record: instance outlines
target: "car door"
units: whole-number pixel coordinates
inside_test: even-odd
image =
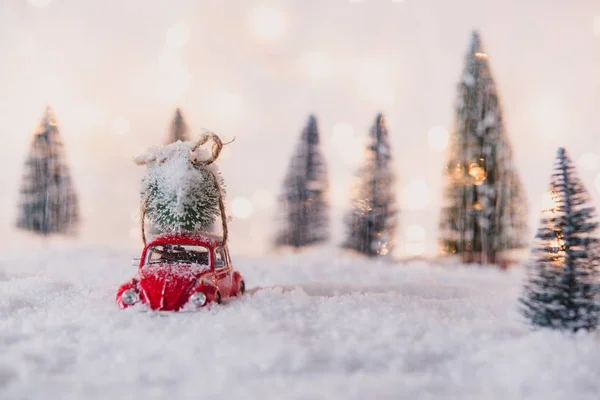
[[[217,247],[214,251],[214,260],[215,274],[217,282],[218,287],[222,297],[225,298],[230,296],[231,292],[232,279],[231,268],[227,259],[226,253],[222,247]]]

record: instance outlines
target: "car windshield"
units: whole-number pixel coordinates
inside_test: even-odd
[[[144,265],[169,264],[190,264],[209,265],[209,251],[206,247],[194,245],[178,245],[167,244],[163,245],[156,245],[152,246],[148,249]]]

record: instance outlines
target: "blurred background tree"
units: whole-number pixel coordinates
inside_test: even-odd
[[[47,107],[38,129],[35,133],[25,165],[20,192],[20,199],[17,223],[18,228],[43,235],[58,234],[74,234],[79,221],[79,206],[77,197],[66,161],[63,145],[58,126],[53,110]]]
[[[352,208],[346,217],[347,237],[341,247],[356,251],[370,257],[377,256],[391,255],[394,248],[397,211],[395,205],[395,178],[392,166],[392,154],[389,142],[388,134],[383,115],[379,114],[376,118],[374,124],[369,133],[369,142],[365,149],[365,163],[358,171],[352,195]]]
[[[188,136],[188,126],[186,122],[183,114],[180,108],[177,108],[172,122],[168,138],[167,143],[168,144],[180,141],[184,142],[190,140]]]
[[[284,180],[282,192],[280,196],[281,211],[283,215],[282,224],[275,238],[275,246],[290,246],[296,249],[324,242],[329,239],[329,210],[328,195],[329,185],[326,164],[320,148],[320,136],[315,115],[311,115],[303,131],[295,153],[289,165],[287,174]]]
[[[524,246],[527,229],[527,203],[522,185],[514,166],[512,150],[504,126],[502,111],[495,84],[489,67],[488,56],[484,51],[479,34],[473,32],[461,81],[458,86],[458,96],[456,104],[456,126],[449,145],[449,155],[445,173],[447,179],[440,222],[440,240],[443,254],[459,254],[464,263],[496,263],[499,254],[504,251]]]

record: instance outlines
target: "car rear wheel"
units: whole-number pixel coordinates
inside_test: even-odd
[[[220,292],[217,292],[216,295],[216,300],[217,304],[221,304],[222,300]]]
[[[242,279],[240,282],[238,293],[240,296],[244,294],[245,292],[245,283]]]

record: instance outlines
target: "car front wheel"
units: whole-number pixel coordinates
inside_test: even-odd
[[[240,296],[244,294],[245,292],[245,283],[242,279],[240,282],[238,293]]]

